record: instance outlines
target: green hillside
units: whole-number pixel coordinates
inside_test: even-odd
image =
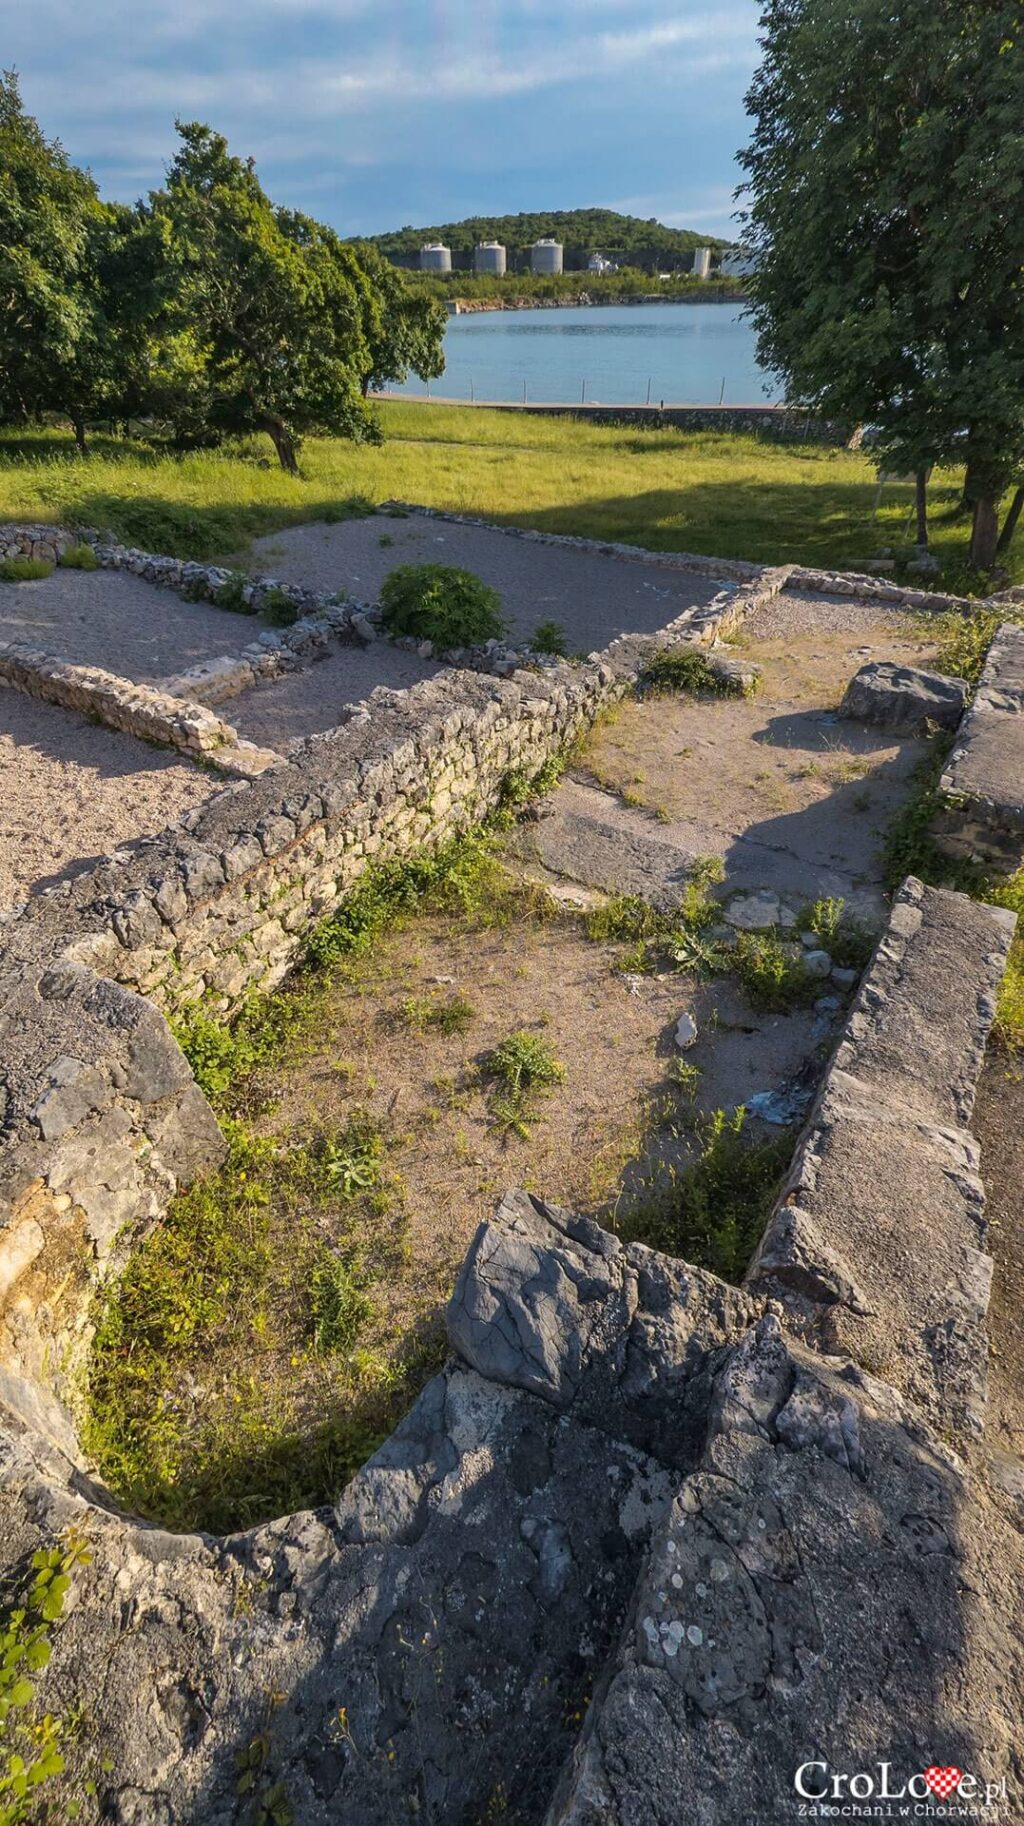
[[[468,254],[481,241],[496,240],[504,244],[511,256],[524,252],[535,240],[550,236],[564,243],[567,256],[572,252],[585,254],[598,250],[610,256],[631,256],[638,264],[659,261],[666,264],[690,255],[696,246],[709,245],[719,250],[730,243],[692,230],[669,228],[654,218],[644,219],[605,209],[594,208],[488,217],[473,216],[458,222],[406,227],[383,234],[361,238],[371,240],[387,257],[402,259],[415,255],[425,242],[441,241],[456,254]]]

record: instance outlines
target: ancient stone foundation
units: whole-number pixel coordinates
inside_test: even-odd
[[[1024,1682],[1017,1630],[1023,1546],[1012,1508],[970,1468],[984,1412],[990,1261],[971,1105],[1014,921],[997,909],[907,881],[861,987],[746,1286],[737,1288],[515,1191],[475,1236],[448,1311],[451,1358],[335,1504],[224,1539],[172,1535],[122,1514],[82,1463],[72,1416],[92,1284],[166,1208],[174,1189],[223,1158],[224,1140],[163,1018],[201,993],[223,1011],[282,977],[314,920],[334,910],[371,863],[410,854],[465,830],[498,802],[510,772],[530,777],[646,668],[659,636],[619,641],[591,662],[498,678],[453,671],[405,693],[376,693],[369,708],[254,780],[234,783],[182,826],[34,900],[0,926],[0,1059],[5,1147],[0,1166],[0,1567],[11,1577],[72,1526],[89,1540],[39,1693],[45,1707],[83,1720],[66,1745],[70,1783],[96,1782],[102,1816],[121,1826],[239,1826],[285,1818],[297,1825],[544,1826],[772,1826],[796,1816],[795,1770],[810,1758],[846,1774],[886,1761],[904,1782],[938,1761],[1020,1789],[1015,1738]],[[705,640],[782,582],[778,572],[675,624],[661,640]]]
[[[40,1254],[20,1348],[25,1376],[7,1431],[0,1511],[8,1566],[73,1523],[92,1543],[46,1679],[47,1703],[84,1698],[104,1761],[107,1817],[136,1826],[242,1825],[236,1758],[259,1738],[265,1792],[286,1795],[296,1823],[414,1820],[469,1826],[489,1815],[550,1826],[676,1826],[680,1819],[769,1826],[788,1816],[796,1768],[812,1754],[842,1771],[884,1759],[909,1778],[940,1757],[995,1781],[1014,1774],[1012,1693],[1021,1692],[1020,1647],[1011,1623],[1021,1537],[957,1451],[982,1417],[988,1269],[970,1105],[1013,921],[996,910],[909,882],[862,987],[748,1286],[740,1290],[517,1192],[477,1234],[450,1304],[451,1361],[332,1509],[291,1517],[225,1541],[170,1536],[117,1515],[75,1466],[74,1446],[25,1395],[44,1373],[27,1318],[51,1288]],[[152,1008],[72,967],[22,993],[51,998],[81,1054],[107,1057],[104,1073],[68,1063],[31,1105],[37,1156],[22,1163],[26,1194],[52,1203],[52,1158],[64,1148],[67,1227],[88,1220],[89,1172],[121,1180],[124,1207],[216,1155],[219,1138]]]

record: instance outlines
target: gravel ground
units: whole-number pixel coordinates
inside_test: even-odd
[[[753,612],[745,619],[739,641],[744,644],[751,641],[780,639],[790,636],[798,637],[818,631],[832,635],[865,633],[865,638],[879,639],[887,634],[896,639],[920,639],[919,620],[915,611],[853,598],[817,596],[796,591],[781,593],[778,597]]]
[[[387,574],[400,563],[431,561],[468,568],[499,591],[514,638],[527,638],[540,622],[554,620],[563,627],[570,652],[598,649],[622,631],[656,631],[691,605],[708,603],[721,585],[714,580],[685,571],[662,570],[617,557],[525,541],[498,529],[468,527],[411,515],[407,518],[375,516],[333,524],[313,524],[282,531],[254,543],[252,569],[320,590],[343,590],[359,601],[374,601]]]
[[[62,659],[79,664],[92,664],[138,682],[173,676],[201,660],[239,652],[264,624],[203,603],[189,603],[173,592],[124,573],[101,570],[89,572],[58,568],[49,578],[34,583],[0,584],[0,638],[26,640]]]
[[[69,711],[39,702],[0,685],[0,909],[12,906],[64,876],[76,874],[118,847],[157,832],[209,798],[222,784],[206,773],[135,738],[90,723]]]
[[[406,688],[436,673],[441,668],[385,641],[375,641],[369,648],[345,644],[334,645],[327,656],[279,680],[226,701],[218,710],[244,738],[283,751],[293,742],[337,724],[342,706],[365,698],[378,684],[394,689]]]

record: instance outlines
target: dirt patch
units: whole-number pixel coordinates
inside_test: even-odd
[[[762,669],[761,690],[750,700],[681,693],[632,702],[593,735],[577,773],[658,820],[660,837],[683,851],[720,854],[726,862],[729,886],[754,887],[762,881],[799,899],[838,891],[863,912],[881,912],[880,838],[909,791],[914,771],[926,750],[922,741],[894,739],[871,726],[837,717],[836,710],[850,675],[870,659],[929,664],[935,649],[910,619],[863,604],[783,596],[750,619],[742,633],[742,646]]]
[[[129,574],[102,569],[89,572],[58,568],[49,578],[27,584],[0,584],[0,638],[27,642],[71,663],[93,665],[135,681],[152,681],[176,675],[202,660],[238,653],[253,640],[264,624],[206,603],[190,603],[169,589],[159,588]]]
[[[343,590],[359,601],[375,602],[384,578],[399,564],[430,561],[468,568],[499,591],[513,639],[526,640],[541,622],[554,621],[563,629],[569,652],[599,650],[622,631],[657,631],[691,606],[709,602],[723,584],[692,572],[648,566],[619,556],[531,542],[496,528],[463,526],[411,514],[400,519],[383,516],[293,528],[254,543],[251,568],[322,591]]]
[[[291,743],[337,725],[344,704],[362,701],[377,685],[393,689],[405,689],[437,673],[441,668],[385,641],[374,641],[368,648],[355,643],[338,643],[325,655],[274,682],[242,694],[223,705],[223,713],[244,738],[283,752]]]
[[[135,738],[85,721],[73,712],[38,702],[0,685],[0,907],[10,907],[65,876],[80,873],[119,847],[160,831],[209,798],[223,784],[208,773]]]
[[[366,1114],[387,1133],[388,1168],[403,1186],[405,1264],[378,1293],[378,1314],[366,1348],[391,1352],[445,1301],[475,1229],[507,1188],[520,1186],[573,1210],[595,1213],[611,1228],[693,1160],[701,1116],[733,1107],[798,1075],[832,1038],[837,1014],[756,1015],[730,979],[703,982],[680,972],[639,976],[622,973],[623,948],[590,940],[574,918],[522,916],[490,928],[425,914],[378,942],[370,956],[338,967],[318,1004],[314,1039],[297,1062],[273,1073],[274,1110],[256,1126],[287,1145],[349,1125],[355,1113]],[[562,1070],[561,1081],[526,1100],[522,1124],[508,1120],[487,1062],[502,1040],[523,1031],[543,1042]],[[689,1011],[697,1024],[697,1040],[684,1054],[691,1081],[683,1088],[673,1076],[681,1055],[674,1036],[682,1013]],[[779,1131],[752,1120],[745,1131],[752,1141]],[[461,1007],[460,1032],[445,1032],[445,1014]]]

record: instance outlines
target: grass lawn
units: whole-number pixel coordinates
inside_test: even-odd
[[[310,439],[302,451],[302,477],[286,477],[261,439],[238,443],[218,452],[169,457],[140,442],[96,436],[88,459],[77,458],[71,437],[54,430],[0,435],[0,519],[71,522],[112,527],[122,538],[152,550],[202,557],[240,554],[254,537],[305,520],[338,516],[353,496],[375,503],[390,496],[543,529],[632,542],[656,550],[683,550],[769,562],[791,560],[851,567],[885,545],[907,548],[912,537],[910,486],[887,483],[877,516],[875,470],[867,456],[814,445],[775,445],[747,436],[618,428],[395,400],[380,408],[387,442],[374,449],[332,439]],[[933,480],[934,547],[957,583],[966,548],[967,526],[943,519],[958,498],[957,475],[948,472]],[[1015,579],[1024,579],[1024,531],[1010,564]]]

